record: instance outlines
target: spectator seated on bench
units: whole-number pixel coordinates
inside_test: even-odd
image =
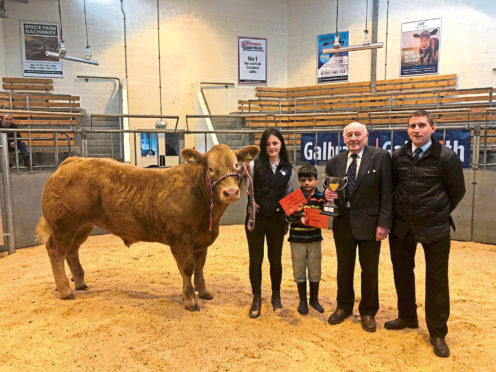
[[[17,146],[20,151],[22,155],[25,166],[29,166],[29,152],[25,143],[19,139],[17,141]],[[0,128],[18,128],[13,122],[13,117],[11,113],[5,113],[3,118],[0,122]],[[16,133],[12,132],[7,133],[8,143],[9,144],[8,148],[9,152],[15,151],[15,134]],[[20,138],[20,134],[17,132],[17,138]]]

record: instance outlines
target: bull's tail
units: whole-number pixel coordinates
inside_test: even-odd
[[[36,230],[35,237],[37,242],[41,244],[45,243],[48,239],[52,233],[53,231],[52,229],[43,216],[41,216],[37,225]]]

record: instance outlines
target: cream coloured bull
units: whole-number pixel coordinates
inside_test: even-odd
[[[205,285],[203,270],[208,248],[217,238],[219,231],[219,220],[229,204],[239,199],[241,194],[242,172],[240,163],[254,158],[259,150],[257,146],[247,146],[235,152],[225,145],[215,145],[204,155],[193,149],[183,149],[181,154],[187,162],[168,169],[145,169],[120,163],[110,159],[78,158],[67,158],[47,181],[42,194],[42,214],[37,229],[38,239],[45,241],[58,293],[61,299],[73,298],[73,294],[64,270],[64,261],[67,260],[77,290],[87,289],[78,252],[80,246],[88,237],[94,226],[98,226],[120,237],[127,246],[139,241],[159,242],[170,246],[183,280],[183,295],[185,308],[193,311],[199,309],[191,278],[194,273],[194,284],[201,299],[213,299]]]

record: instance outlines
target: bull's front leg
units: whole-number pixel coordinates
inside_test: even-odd
[[[194,282],[195,288],[198,292],[198,296],[202,299],[208,300],[212,300],[213,296],[209,292],[206,287],[203,272],[203,268],[205,264],[206,260],[207,252],[207,248],[200,250],[194,251],[193,255],[194,263]]]
[[[187,310],[194,311],[198,311],[200,310],[192,283],[191,279],[194,269],[194,264],[192,250],[184,246],[179,248],[176,247],[172,248],[172,251],[180,272],[183,279],[183,295],[184,305]]]

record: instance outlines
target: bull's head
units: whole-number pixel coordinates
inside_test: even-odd
[[[234,151],[224,144],[214,145],[207,153],[202,154],[193,148],[182,149],[181,154],[187,163],[191,163],[200,166],[205,169],[209,182],[209,186],[213,193],[213,197],[223,203],[228,204],[236,201],[241,197],[240,182],[242,162],[249,162],[258,154],[259,150],[258,146],[246,146],[239,150]]]
[[[421,34],[416,33],[412,36],[415,38],[419,38],[419,48],[422,49],[427,49],[429,46],[430,41],[430,37],[438,32],[437,28],[429,32],[430,31],[425,30],[420,33]]]

